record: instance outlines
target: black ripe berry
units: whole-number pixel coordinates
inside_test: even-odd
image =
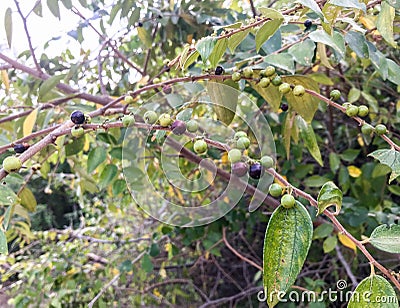
[[[20,153],[18,154],[22,153],[28,149],[29,145],[27,144],[16,144],[15,143],[14,148],[15,153]]]
[[[254,163],[256,164],[252,164],[249,169],[249,175],[254,179],[260,179],[260,176],[261,178],[263,172],[263,168],[261,164],[259,163]]]
[[[186,126],[185,122],[184,122],[180,120],[175,120],[172,124],[171,126],[172,130],[173,133],[177,135],[182,135],[186,130]]]
[[[142,22],[138,22],[137,25],[139,27],[143,27],[143,23]]]
[[[288,110],[289,106],[287,103],[283,103],[280,105],[280,109],[285,112],[286,111]]]
[[[171,86],[168,85],[164,85],[162,89],[165,94],[171,94],[172,90]]]
[[[304,26],[307,28],[305,29],[309,29],[312,25],[312,21],[308,19],[304,22]]]
[[[215,69],[215,75],[222,75],[224,72],[224,70],[222,66],[217,66]]]
[[[71,114],[70,118],[73,123],[79,125],[84,123],[85,121],[85,116],[82,112],[77,110],[78,111],[75,111]]]

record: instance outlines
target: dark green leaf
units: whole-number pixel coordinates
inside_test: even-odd
[[[131,27],[132,26],[137,22],[138,22],[138,21],[140,17],[140,8],[138,7],[134,9],[131,14],[129,18],[128,23]]]
[[[212,67],[216,67],[221,58],[224,54],[227,48],[228,43],[228,39],[226,38],[225,38],[218,40],[218,41],[209,57],[209,60]]]
[[[152,263],[149,255],[147,254],[145,254],[142,259],[141,264],[142,268],[145,272],[150,273],[153,271],[154,267]]]
[[[117,166],[110,164],[111,165],[107,165],[103,170],[100,176],[99,184],[100,189],[103,189],[108,186],[117,174],[118,173],[118,169]]]
[[[195,47],[197,51],[198,51],[202,58],[203,63],[206,63],[207,60],[211,54],[217,42],[217,38],[215,37],[205,37],[198,41]]]
[[[300,115],[296,116],[296,124],[299,130],[302,139],[309,152],[320,165],[323,166],[323,162],[314,131],[311,125],[306,122]]]
[[[317,201],[318,199],[318,210],[317,215],[322,214],[329,206],[334,205],[336,209],[334,213],[334,215],[338,215],[340,212],[342,205],[343,194],[341,190],[331,181],[325,183],[321,189],[318,196]]]
[[[65,147],[66,152],[66,156],[69,156],[77,154],[83,150],[85,142],[85,136],[82,136],[82,137],[75,139],[72,140],[74,141],[70,144],[68,143]]]
[[[112,192],[114,196],[116,196],[124,191],[126,191],[127,188],[126,181],[121,179],[118,179],[113,183]]]
[[[43,17],[42,12],[42,3],[40,2],[36,2],[36,4],[33,10],[34,13],[40,17]]]
[[[388,80],[398,85],[400,85],[400,66],[392,60],[388,59],[387,58],[388,70]]]
[[[102,162],[104,162],[107,156],[107,154],[103,147],[97,147],[90,151],[90,152],[88,156],[87,167],[87,172],[90,173],[94,171]]]
[[[272,19],[284,19],[284,17],[279,11],[269,8],[265,7],[262,7],[258,8],[258,10],[264,17]]]
[[[11,8],[7,8],[6,13],[5,11],[4,23],[7,39],[8,44],[9,48],[11,48],[12,38],[12,12]]]
[[[284,19],[274,19],[266,22],[257,32],[255,37],[256,47],[256,48],[257,53],[265,41],[267,41],[278,29],[282,23]]]
[[[331,236],[327,238],[326,238],[323,243],[323,249],[324,253],[328,253],[332,251],[336,247],[337,243],[337,237],[335,236]]]
[[[345,34],[345,40],[351,49],[356,53],[358,57],[363,58],[368,58],[369,55],[368,48],[366,41],[365,35],[355,31],[350,31]]]
[[[79,2],[85,9],[87,6],[87,1],[85,0],[79,0]]]
[[[378,160],[383,164],[389,166],[392,170],[389,181],[389,184],[394,180],[400,175],[400,152],[397,151],[393,149],[385,149],[383,150],[377,150],[372,153],[371,153],[367,156],[371,156]]]
[[[7,239],[5,234],[3,230],[0,227],[0,254],[8,254],[8,252]]]
[[[395,8],[391,7],[390,5],[383,1],[381,4],[381,9],[379,13],[376,25],[378,30],[382,36],[386,41],[388,43],[393,47],[396,47],[397,45],[396,41],[394,40],[393,25],[394,20],[395,16]]]
[[[315,48],[316,48],[315,44],[312,40],[308,39],[304,41],[294,45],[293,46],[289,48],[288,53],[292,55],[295,61],[302,65],[306,66],[310,66],[312,64],[312,60],[314,55]]]
[[[58,0],[47,0],[47,4],[52,14],[59,19],[60,19],[60,12]]]
[[[66,9],[72,9],[72,1],[70,0],[62,0],[62,2]]]
[[[187,56],[187,58],[183,65],[183,70],[185,70],[193,63],[197,60],[200,54],[199,54],[197,50],[193,52],[192,52],[188,58]]]
[[[314,229],[313,238],[314,239],[319,239],[324,238],[328,236],[333,232],[334,228],[332,224],[327,223],[323,223],[316,228]]]
[[[332,151],[329,155],[329,162],[331,171],[334,173],[339,169],[340,165],[340,156],[333,152]]]
[[[231,80],[227,80],[223,83],[214,81],[207,82],[207,90],[211,100],[213,109],[217,116],[218,120],[222,121],[224,124],[229,125],[232,121],[235,115],[238,100],[238,96],[239,92],[237,90],[238,85]]]
[[[382,225],[375,228],[370,237],[369,242],[375,247],[381,250],[392,253],[400,253],[400,225],[394,224],[389,226],[385,225]]]
[[[10,205],[14,204],[17,199],[17,196],[12,189],[11,189],[5,185],[0,185],[0,205],[2,206],[6,205]]]
[[[288,71],[293,74],[295,70],[294,60],[292,55],[288,53],[283,53],[279,54],[272,54],[265,57],[264,56],[264,61],[269,64],[273,65],[284,70]]]

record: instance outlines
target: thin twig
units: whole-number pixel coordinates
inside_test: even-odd
[[[358,282],[356,278],[352,272],[350,266],[345,259],[343,255],[339,246],[338,245],[334,248],[336,249],[337,256],[339,260],[345,269],[346,272],[352,283],[352,289],[353,291],[358,284]]]

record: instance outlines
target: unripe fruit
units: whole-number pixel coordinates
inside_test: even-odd
[[[160,83],[161,82],[160,78],[157,77],[153,79],[152,83],[155,84]]]
[[[270,195],[274,197],[278,197],[281,196],[283,190],[281,186],[279,184],[275,183],[274,183],[270,186],[269,191]]]
[[[285,112],[286,111],[289,109],[289,105],[286,103],[281,103],[280,108],[281,110]]]
[[[232,80],[235,82],[237,82],[241,80],[241,74],[238,72],[236,72],[232,74]]]
[[[385,125],[381,124],[379,124],[375,126],[375,130],[376,134],[381,135],[385,134],[386,132],[387,134],[387,129]]]
[[[261,156],[260,162],[263,167],[267,169],[273,167],[274,165],[274,161],[272,157],[267,155],[266,155],[262,157]]]
[[[29,144],[23,143],[25,144],[16,144],[14,145],[14,149],[15,153],[19,153],[19,154],[24,152],[25,151],[29,148]]]
[[[224,68],[221,66],[217,66],[215,70],[215,75],[222,75],[224,72]]]
[[[186,123],[180,120],[177,120],[173,122],[171,126],[172,130],[173,133],[177,135],[182,135],[186,130]]]
[[[239,177],[241,177],[245,175],[248,171],[248,166],[243,162],[237,162],[232,165],[232,173]]]
[[[269,86],[271,82],[270,78],[266,77],[262,77],[259,83],[259,85],[263,88],[265,88]]]
[[[306,28],[307,29],[311,27],[312,25],[312,21],[308,19],[304,22],[304,25]]]
[[[22,166],[22,162],[21,161],[18,157],[14,156],[7,156],[3,161],[3,169],[8,173],[15,172],[19,170]]]
[[[303,96],[305,93],[305,88],[301,85],[296,85],[293,89],[293,95],[298,96]]]
[[[275,86],[280,86],[282,83],[282,78],[278,75],[274,77],[271,81],[271,83]]]
[[[168,59],[164,59],[163,61],[163,65],[168,65],[170,62],[170,60]]]
[[[279,92],[283,93],[281,94],[286,94],[290,92],[291,89],[290,84],[286,83],[282,83],[279,87]]]
[[[143,115],[144,121],[148,124],[152,124],[156,123],[157,119],[158,121],[158,116],[156,112],[150,110],[150,111],[145,112],[144,117]]]
[[[251,78],[253,75],[253,69],[249,67],[245,67],[243,70],[243,73],[244,77],[249,78]]]
[[[338,100],[341,96],[341,92],[339,90],[335,89],[331,91],[330,94],[330,98],[333,100]]]
[[[124,102],[127,104],[132,104],[134,101],[133,97],[129,95],[128,95],[124,97]]]
[[[369,135],[374,131],[374,127],[369,124],[365,123],[367,124],[364,124],[361,128],[361,132],[365,135]]]
[[[186,127],[187,125],[187,130],[192,133],[195,133],[198,129],[198,125],[197,121],[193,120],[191,120],[187,122]]]
[[[247,133],[243,131],[240,131],[236,132],[234,136],[234,140],[236,140],[236,141],[242,137],[247,137]]]
[[[238,149],[231,149],[228,153],[228,158],[229,160],[232,164],[240,161],[242,157],[242,154],[240,150]]]
[[[207,151],[207,147],[208,149],[207,143],[203,140],[197,140],[194,144],[193,148],[195,152],[195,153],[200,154],[205,154]]]
[[[261,69],[259,73],[261,77],[266,77],[267,75],[266,76],[266,71],[264,68],[262,71]]]
[[[288,209],[293,207],[295,203],[295,199],[292,195],[288,194],[286,194],[282,196],[281,200],[281,204],[283,207]]]
[[[83,134],[84,136],[84,129],[81,127],[73,127],[71,130],[71,135],[74,137],[78,138],[82,136]]]
[[[358,107],[353,105],[351,105],[347,108],[346,109],[346,115],[349,115],[347,116],[352,117],[357,116],[358,112]]]
[[[169,114],[163,113],[165,114],[161,114],[161,116],[159,118],[159,122],[161,126],[166,127],[170,125],[172,121],[172,120]]]
[[[81,111],[77,110],[78,111],[74,111],[71,115],[70,118],[73,123],[79,125],[84,123],[85,121],[85,116]]]
[[[251,143],[249,138],[245,137],[242,137],[238,139],[236,143],[237,148],[242,149],[246,149],[250,146],[250,142]]]
[[[369,108],[366,106],[364,105],[362,105],[358,107],[358,116],[363,117],[367,116],[369,112]]]
[[[265,76],[270,77],[275,74],[275,70],[276,71],[274,66],[267,66],[264,71],[265,71]]]
[[[261,164],[259,163],[254,163],[256,164],[252,164],[249,169],[249,176],[253,178],[254,179],[260,179],[263,173],[263,168]]]
[[[124,115],[122,119],[122,123],[124,127],[129,127],[134,125],[135,121],[135,119],[133,115]]]

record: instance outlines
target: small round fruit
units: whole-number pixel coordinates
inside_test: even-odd
[[[187,122],[186,127],[187,125],[187,130],[192,133],[195,133],[198,129],[198,125],[197,121],[193,120],[191,120]]]
[[[205,154],[207,151],[207,147],[208,149],[207,143],[203,140],[199,139],[201,140],[196,140],[196,142],[194,144],[193,148],[195,152],[195,153],[200,154]]]
[[[259,85],[263,88],[265,88],[269,86],[271,82],[270,78],[266,77],[262,77],[259,83]]]
[[[84,123],[85,121],[85,116],[82,111],[77,110],[73,112],[72,113],[70,117],[71,121],[75,124],[79,125]]]
[[[282,83],[282,78],[278,75],[274,77],[271,81],[271,83],[275,86],[280,86]]]
[[[143,117],[145,122],[148,124],[152,124],[156,123],[157,119],[158,121],[158,116],[156,112],[149,110],[151,111],[146,111]]]
[[[240,131],[236,132],[234,136],[234,140],[236,140],[236,141],[242,137],[247,137],[247,133],[243,131]]]
[[[29,145],[27,144],[16,144],[15,143],[14,148],[15,153],[19,153],[20,154],[26,151],[29,147]]]
[[[312,25],[312,21],[308,19],[304,22],[304,25],[306,28],[307,29],[311,27]]]
[[[281,195],[283,191],[282,187],[277,183],[274,183],[270,186],[269,190],[269,194],[274,197],[278,197],[281,196]]]
[[[265,168],[268,169],[268,168],[272,168],[274,165],[274,161],[272,157],[267,155],[263,156],[262,156],[260,160],[261,165]]]
[[[162,89],[165,94],[170,94],[172,93],[172,89],[171,86],[167,85],[164,85]]]
[[[177,135],[181,135],[185,133],[186,129],[186,123],[180,120],[175,120],[172,124],[171,126],[172,130],[173,133]]]
[[[374,127],[369,124],[365,123],[367,124],[364,124],[361,128],[361,132],[365,135],[369,135],[374,131]]]
[[[253,75],[253,69],[250,67],[246,67],[243,69],[243,73],[244,77],[249,78],[251,78]]]
[[[281,200],[281,204],[283,207],[288,209],[293,207],[295,204],[295,199],[292,195],[288,194],[286,194],[282,196]]]
[[[221,66],[217,66],[215,69],[215,75],[222,75],[224,72],[224,68]]]
[[[172,120],[169,114],[163,113],[165,114],[161,114],[161,116],[159,118],[159,122],[161,126],[166,127],[170,125],[172,121]]]
[[[358,112],[358,107],[353,105],[351,105],[347,108],[346,109],[346,115],[350,117],[352,117],[357,116]]]
[[[274,75],[276,71],[274,66],[267,66],[264,71],[265,71],[265,76],[270,77]]]
[[[133,97],[129,95],[127,95],[126,97],[125,95],[124,102],[127,104],[132,104],[134,101]]]
[[[285,112],[286,111],[289,109],[289,105],[286,103],[281,103],[280,108],[281,110]]]
[[[143,23],[142,22],[138,22],[137,25],[139,27],[143,27]]]
[[[248,171],[248,167],[246,163],[242,162],[237,162],[232,165],[232,173],[239,177],[241,177],[245,175]]]
[[[293,89],[293,95],[298,96],[303,96],[305,93],[305,88],[301,85],[296,85]]]
[[[228,158],[229,160],[232,164],[240,161],[242,157],[242,154],[240,150],[238,149],[231,149],[228,153]]]
[[[289,83],[282,83],[279,87],[279,92],[283,93],[281,94],[286,94],[290,92],[291,88]]]
[[[134,125],[135,121],[135,119],[133,115],[124,115],[122,119],[122,123],[124,127],[130,127]]]
[[[237,82],[241,80],[241,76],[240,72],[234,72],[232,75],[232,80],[235,82]]]
[[[84,135],[84,129],[81,127],[73,127],[71,130],[71,135],[74,137],[78,138]]]
[[[267,70],[263,69],[262,70],[261,69],[259,73],[261,77],[266,77],[267,75],[266,76],[266,71]]]
[[[341,92],[339,90],[335,89],[331,91],[330,94],[330,98],[333,100],[338,100],[341,96]]]
[[[8,173],[15,172],[19,170],[22,166],[22,162],[21,161],[18,157],[14,156],[7,156],[3,161],[3,169]]]
[[[170,61],[169,59],[164,59],[163,61],[163,65],[169,65]]]
[[[254,179],[260,179],[263,173],[263,168],[261,164],[259,163],[254,163],[256,164],[252,164],[249,169],[249,176],[253,178]]]
[[[387,133],[387,129],[385,125],[381,124],[379,124],[375,126],[375,131],[378,135],[382,135],[386,133]]]
[[[366,106],[364,105],[362,105],[358,107],[358,116],[363,117],[367,116],[369,112],[369,108]]]
[[[245,137],[242,137],[238,139],[236,143],[237,148],[242,149],[246,149],[250,146],[250,142],[251,143],[249,138]]]

